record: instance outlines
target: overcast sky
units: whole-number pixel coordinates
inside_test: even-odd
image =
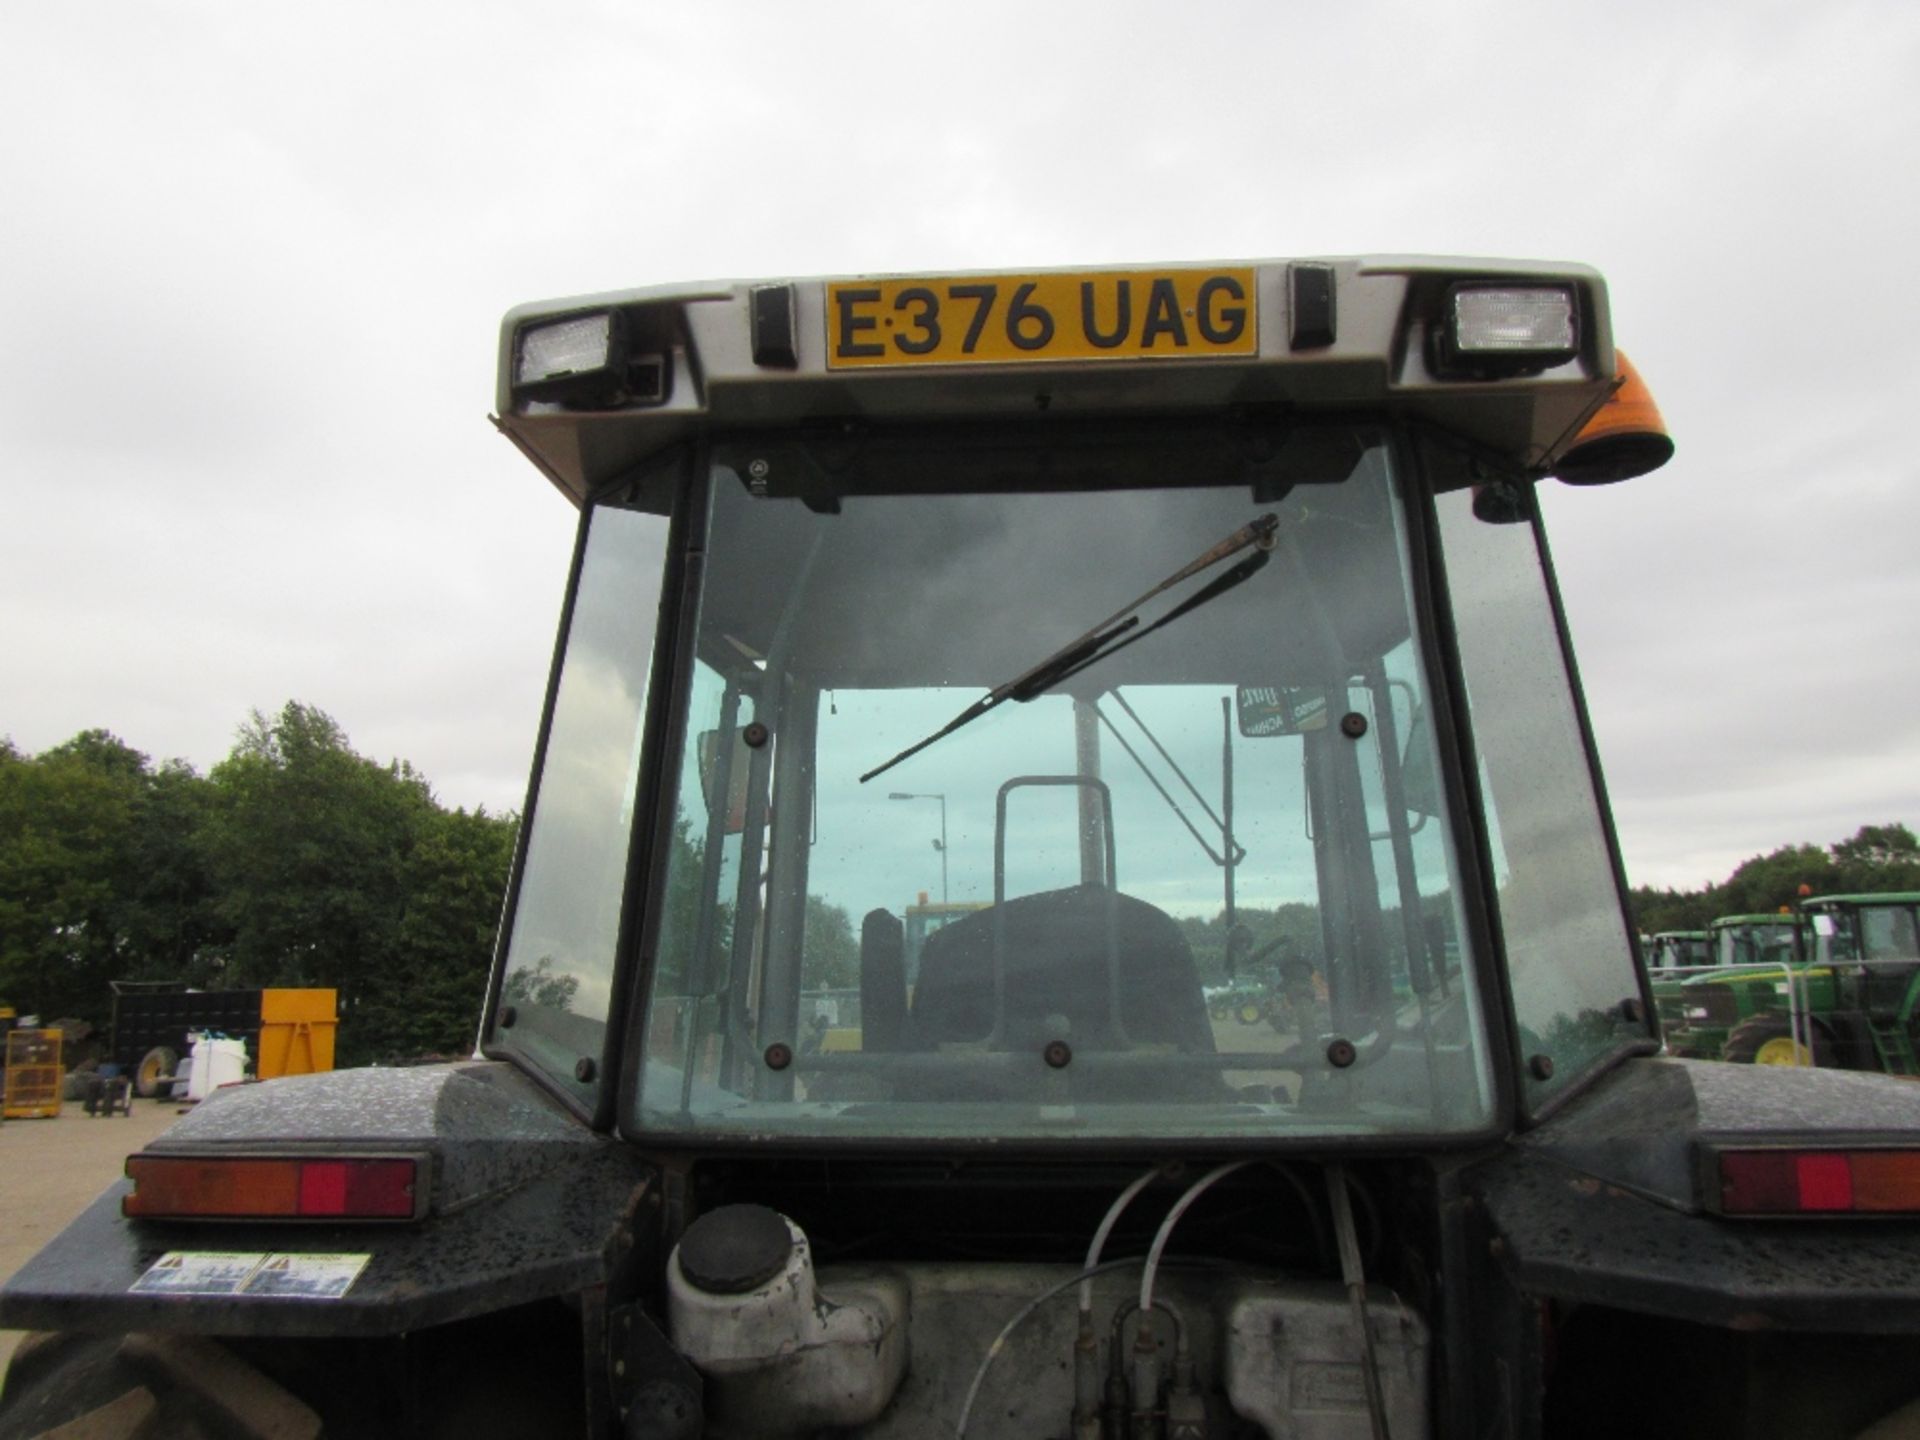
[[[1617,338],[1652,383],[1680,449],[1665,471],[1618,488],[1549,491],[1546,510],[1632,880],[1693,887],[1785,842],[1827,843],[1872,820],[1920,821],[1920,466],[1902,428],[1920,392],[1920,4],[1870,3],[1363,4],[730,4],[133,0],[107,5],[7,5],[0,24],[0,732],[31,753],[98,726],[158,758],[216,764],[249,712],[299,698],[331,712],[363,754],[412,760],[448,804],[521,804],[575,516],[488,422],[499,315],[521,301],[682,279],[1392,252],[1525,256],[1592,262],[1611,280]]]

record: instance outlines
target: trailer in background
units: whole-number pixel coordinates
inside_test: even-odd
[[[147,1098],[170,1095],[181,1057],[191,1054],[193,1035],[218,1035],[245,1042],[254,1075],[262,1079],[332,1070],[337,1019],[337,992],[329,988],[195,991],[178,982],[121,982],[112,982],[114,1000],[108,1059],[133,1078],[135,1093]]]

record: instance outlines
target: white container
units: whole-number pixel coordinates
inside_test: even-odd
[[[809,1242],[799,1227],[784,1217],[791,1243],[784,1269],[751,1292],[713,1295],[687,1279],[677,1246],[667,1264],[669,1328],[674,1345],[705,1375],[707,1416],[730,1440],[785,1440],[869,1424],[889,1405],[906,1371],[908,1294],[904,1278],[875,1266],[837,1286],[832,1296],[816,1291]]]
[[[219,1087],[238,1083],[244,1079],[246,1066],[245,1044],[242,1040],[212,1038],[202,1035],[195,1038],[192,1050],[187,1097],[189,1101],[200,1101]]]

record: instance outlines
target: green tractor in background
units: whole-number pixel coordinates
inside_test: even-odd
[[[1920,1075],[1914,1044],[1915,1011],[1920,1005],[1920,927],[1915,924],[1920,891],[1814,897],[1802,901],[1797,916],[1734,916],[1715,921],[1710,931],[1716,942],[1713,971],[1679,982],[1676,1016],[1659,980],[1653,985],[1672,1054],[1693,1058],[1720,1058],[1735,1062],[1868,1070],[1900,1075]]]
[[[1720,916],[1703,932],[1697,932],[1699,958],[1686,967],[1670,966],[1668,976],[1654,971],[1652,988],[1670,1052],[1687,1058],[1728,1059],[1750,1064],[1770,1042],[1779,1041],[1767,1063],[1798,1063],[1780,1048],[1788,1044],[1799,1002],[1786,1006],[1787,986],[1799,983],[1795,973],[1805,959],[1800,917],[1792,911]],[[1754,1028],[1730,1054],[1727,1048],[1746,1022],[1779,1011],[1790,1021],[1777,1036],[1771,1026]]]
[[[1657,1013],[1663,1029],[1669,1036],[1685,1024],[1684,987],[1685,981],[1714,962],[1707,932],[1702,931],[1663,931],[1642,939],[1641,948]]]
[[[1646,961],[1649,971],[1657,977],[1664,971],[1701,967],[1712,964],[1712,949],[1707,931],[1667,931],[1654,934],[1646,943]]]

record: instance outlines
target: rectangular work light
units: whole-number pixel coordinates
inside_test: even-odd
[[[162,1156],[138,1154],[128,1157],[126,1172],[136,1186],[122,1201],[123,1214],[131,1218],[153,1219],[366,1220],[411,1220],[424,1213],[428,1196],[426,1163],[421,1156],[287,1157]]]
[[[1570,286],[1462,284],[1450,290],[1441,348],[1443,368],[1449,372],[1491,377],[1530,374],[1570,361],[1579,349],[1575,296]]]
[[[620,311],[605,310],[529,325],[517,334],[512,365],[512,389],[517,399],[566,403],[618,394],[624,385],[626,362],[625,325]]]

